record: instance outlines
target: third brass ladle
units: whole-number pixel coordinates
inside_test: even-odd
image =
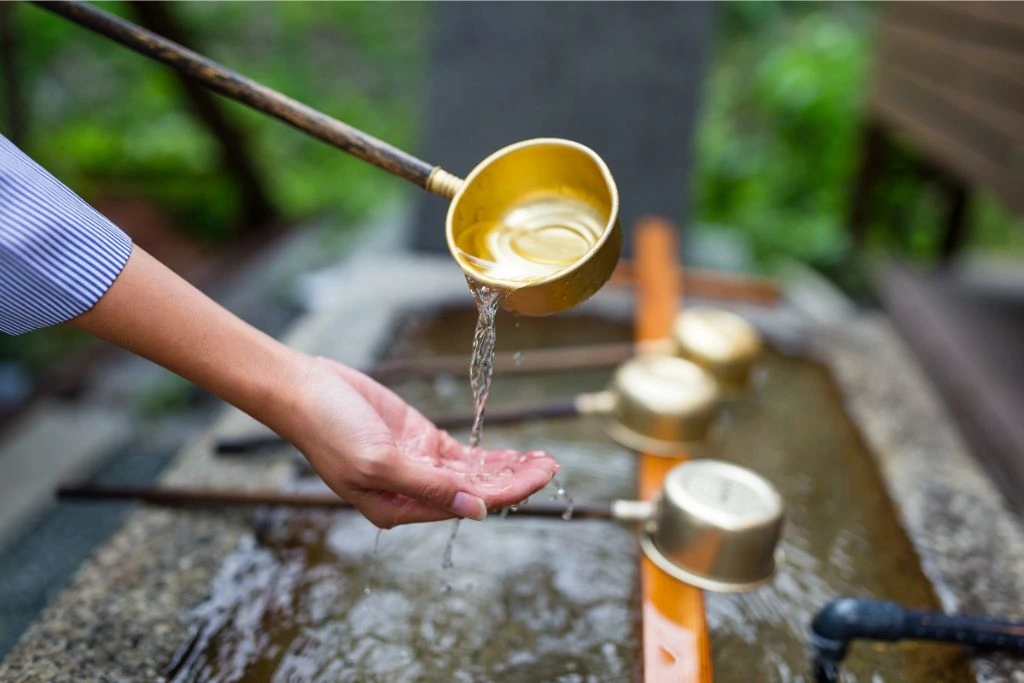
[[[703,459],[675,465],[665,478],[662,489],[653,501],[625,500],[570,505],[563,502],[518,505],[516,516],[557,517],[580,520],[611,520],[640,526],[642,550],[655,564],[676,579],[712,591],[740,591],[754,588],[770,580],[784,559],[778,545],[784,522],[784,500],[772,484],[752,471],[727,462]],[[179,487],[121,486],[89,484],[61,486],[57,497],[75,500],[133,500],[174,507],[206,507],[221,508],[275,506],[302,509],[347,509],[350,505],[332,493],[298,493],[269,490],[195,489]]]
[[[165,64],[214,91],[282,121],[420,187],[451,200],[446,221],[446,234],[450,251],[467,276],[483,285],[507,292],[502,306],[524,316],[548,315],[569,309],[593,295],[610,277],[620,254],[621,232],[618,221],[619,196],[609,169],[597,154],[580,143],[554,138],[540,138],[514,143],[486,157],[464,180],[344,123],[258,83],[150,31],[81,2],[53,1],[34,3]],[[481,226],[498,223],[512,227],[514,236],[499,245],[480,233]]]
[[[761,335],[756,328],[739,315],[723,309],[701,306],[688,306],[676,316],[669,338],[639,343],[610,343],[560,347],[530,348],[523,353],[501,352],[495,354],[493,365],[495,373],[538,373],[614,367],[639,353],[655,353],[678,356],[697,363],[711,372],[727,394],[734,395],[746,388],[753,368],[763,351],[764,345]],[[468,373],[468,357],[461,355],[399,357],[378,362],[368,374],[385,383],[406,379]]]

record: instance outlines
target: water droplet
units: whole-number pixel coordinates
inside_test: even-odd
[[[511,512],[518,512],[519,508],[519,504],[511,504],[510,507]]]
[[[369,596],[372,592],[373,586],[373,578],[377,573],[379,561],[379,548],[384,529],[377,529],[370,561],[371,570],[367,584],[364,588],[364,594]]]
[[[574,506],[573,498],[568,494],[566,489],[562,485],[556,477],[551,480],[557,491],[551,496],[551,500],[555,501],[560,500],[564,500],[567,506],[562,515],[562,519],[569,520],[572,518]]]

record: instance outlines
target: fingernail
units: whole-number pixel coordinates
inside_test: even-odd
[[[478,521],[482,521],[486,518],[487,514],[486,506],[483,500],[475,496],[462,492],[458,492],[455,496],[451,508],[451,512],[463,518],[468,518]]]

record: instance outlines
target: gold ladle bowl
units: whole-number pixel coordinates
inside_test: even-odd
[[[746,385],[753,366],[763,351],[763,343],[758,330],[740,315],[721,309],[694,306],[684,309],[675,319],[671,335],[672,353],[707,368],[723,386],[727,393],[738,391]]]
[[[607,417],[606,430],[613,440],[629,448],[648,453],[667,456],[691,455],[706,439],[710,428],[719,414],[721,403],[721,392],[713,376],[703,368],[679,357],[645,354],[626,361],[615,371],[609,390],[579,395],[575,402],[577,413]]]
[[[557,313],[576,306],[594,294],[609,279],[618,260],[621,247],[618,192],[611,174],[603,160],[592,150],[574,141],[552,138],[538,138],[509,145],[486,158],[462,181],[440,169],[428,182],[428,189],[443,194],[454,193],[447,215],[446,234],[450,251],[468,277],[482,285],[508,292],[503,302],[505,308],[520,315],[539,316]]]

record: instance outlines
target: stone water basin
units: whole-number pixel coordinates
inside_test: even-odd
[[[388,681],[614,682],[640,679],[640,633],[637,580],[638,545],[634,533],[607,522],[515,519],[461,524],[451,571],[442,570],[442,554],[452,524],[405,527],[381,534],[355,514],[273,513],[258,516],[254,533],[227,559],[214,581],[209,599],[191,612],[192,636],[175,656],[166,674],[176,681]],[[775,483],[787,501],[786,565],[769,587],[743,595],[706,595],[716,682],[810,681],[805,639],[811,614],[833,597],[848,595],[893,599],[917,608],[940,609],[938,600],[902,527],[872,458],[844,407],[826,368],[807,360],[770,352],[758,372],[755,391],[730,405],[714,446],[717,456],[755,469]],[[485,445],[550,449],[562,463],[561,481],[577,500],[597,501],[634,496],[634,454],[605,439],[599,419],[587,418],[485,428]],[[854,645],[844,665],[842,681],[965,681],[971,678],[966,655],[955,646],[906,644]],[[590,316],[518,320],[501,314],[498,323],[498,350],[512,351],[566,344],[629,341],[630,325]],[[466,307],[407,314],[394,332],[383,357],[462,353],[468,358],[475,312]],[[604,387],[611,370],[496,377],[489,406],[505,406],[554,399]],[[401,382],[393,388],[427,413],[470,409],[468,382],[463,376]]]

